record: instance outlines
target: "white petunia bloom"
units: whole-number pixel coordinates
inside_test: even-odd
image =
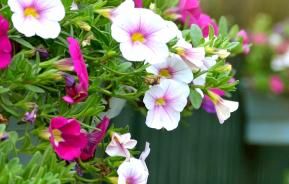
[[[136,146],[137,142],[136,140],[131,139],[131,135],[132,134],[128,133],[121,135],[117,133],[114,133],[112,136],[111,141],[107,147],[105,151],[109,156],[120,156],[128,158],[130,157],[130,153],[128,150],[128,149],[132,149]]]
[[[198,71],[203,65],[203,61],[205,58],[205,50],[203,47],[193,48],[191,44],[187,42],[183,39],[180,39],[177,43],[175,47],[176,53],[182,57],[183,59],[193,71]]]
[[[147,71],[148,72],[161,77],[161,78],[172,79],[180,82],[189,83],[193,80],[193,75],[191,70],[187,65],[178,55],[174,54],[170,55],[172,56],[167,57],[167,58],[164,62],[156,64],[154,64],[150,66],[146,69]]]
[[[147,9],[137,8],[117,16],[113,22],[111,29],[113,38],[120,43],[120,49],[124,58],[130,61],[145,61],[151,64],[159,63],[165,58],[169,56],[169,50],[167,44],[170,41],[175,37],[177,33],[171,28],[167,22],[158,15]]]
[[[190,91],[188,85],[168,79],[162,79],[159,85],[152,86],[146,93],[143,100],[145,105],[148,110],[146,121],[147,126],[151,128],[159,129],[164,128],[169,131],[177,128],[178,124],[180,120],[180,112],[185,108]]]
[[[211,91],[209,91],[208,94],[214,104],[216,111],[217,116],[220,123],[221,124],[223,124],[226,120],[230,118],[232,112],[236,111],[238,109],[239,105],[239,103],[238,102],[226,100],[222,98],[218,95]]]
[[[120,166],[117,171],[118,175],[118,184],[147,184],[147,182],[149,174],[145,161],[146,157],[148,156],[150,152],[149,143],[146,143],[146,147],[144,152],[141,155],[139,159],[134,158],[130,158],[130,159],[123,162]]]
[[[10,8],[13,13],[12,17],[12,21],[14,26],[19,32],[24,34],[27,38],[35,35],[37,35],[45,39],[52,38],[56,38],[60,34],[61,28],[59,22],[64,18],[65,14],[65,10],[61,0],[8,0],[8,4]]]

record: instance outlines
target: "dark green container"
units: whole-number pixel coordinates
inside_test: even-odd
[[[133,137],[138,140],[139,150],[143,150],[145,141],[151,142],[151,153],[147,161],[150,173],[148,184],[280,184],[284,183],[285,171],[289,165],[289,147],[278,147],[249,145],[245,143],[244,133],[246,122],[244,111],[241,102],[241,106],[224,125],[220,125],[214,115],[210,115],[201,110],[196,112],[190,117],[183,118],[179,126],[176,130],[169,132],[162,130],[160,131],[148,128],[145,124],[145,117],[138,112],[136,112],[130,107],[126,107],[120,116],[114,122],[130,123],[131,130]],[[240,96],[236,96],[235,100],[242,101]]]

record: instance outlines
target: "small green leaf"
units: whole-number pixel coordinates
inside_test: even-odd
[[[11,39],[25,47],[29,48],[30,49],[34,49],[34,47],[28,42],[23,39],[14,37],[11,38]]]
[[[202,97],[197,91],[193,90],[191,90],[189,98],[192,105],[195,109],[199,109],[202,103]]]
[[[223,36],[226,36],[228,33],[228,23],[226,18],[225,17],[221,17],[219,23],[219,34]]]
[[[203,38],[202,31],[198,26],[193,24],[191,27],[190,32],[191,40],[193,44],[195,47],[201,44]]]
[[[2,86],[0,86],[0,94],[6,93],[7,92],[11,90],[9,88],[5,88]]]
[[[45,92],[42,88],[32,85],[26,84],[24,87],[28,90],[29,90],[36,93],[45,93]]]

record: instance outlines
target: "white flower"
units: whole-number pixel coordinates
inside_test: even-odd
[[[136,146],[137,142],[136,140],[131,139],[131,135],[132,134],[128,133],[121,135],[117,133],[114,133],[112,136],[111,141],[107,147],[105,152],[110,156],[120,156],[128,158],[130,157],[130,153],[128,150],[128,149],[132,149]]]
[[[61,28],[58,22],[62,20],[65,15],[65,10],[61,0],[25,0],[27,1],[19,0],[8,0],[8,4],[12,12],[13,12],[12,19],[13,24],[16,29],[27,37],[31,37],[32,36],[37,35],[45,39],[51,38],[55,38],[60,34]]]
[[[198,71],[203,65],[203,61],[205,58],[205,50],[203,47],[193,48],[191,44],[187,42],[183,39],[180,39],[177,43],[175,47],[176,53],[182,57],[184,61],[188,64],[193,71]]]
[[[148,127],[158,129],[164,128],[169,131],[177,128],[180,118],[180,113],[185,107],[187,103],[187,99],[189,95],[190,90],[188,85],[181,83],[168,79],[162,79],[159,85],[152,86],[146,93],[143,100],[148,111],[146,119],[146,123]]]
[[[230,118],[232,112],[236,111],[238,109],[239,105],[239,103],[238,102],[226,100],[222,98],[218,95],[211,91],[209,91],[208,94],[215,106],[217,116],[220,123],[221,124],[223,124],[225,121],[226,120]]]
[[[147,9],[137,8],[117,16],[113,22],[111,29],[112,31],[112,36],[116,41],[120,43],[120,49],[122,53],[123,57],[130,61],[145,61],[151,64],[160,62],[169,55],[169,50],[166,44],[176,36],[174,29],[171,29],[167,22],[158,15]]]
[[[217,115],[218,118],[220,123],[223,124],[225,120],[226,120],[230,117],[231,113],[237,110],[239,106],[239,103],[237,102],[221,99],[220,98],[219,102],[216,103],[215,106],[216,111]]]
[[[172,79],[180,82],[189,83],[193,80],[193,75],[191,70],[187,65],[178,55],[172,54],[171,56],[167,57],[167,59],[163,62],[158,64],[154,64],[150,66],[146,69],[148,71],[147,72],[160,76],[161,78]]]
[[[141,154],[140,159],[132,158],[123,162],[120,166],[117,171],[118,175],[118,184],[147,184],[147,182],[149,174],[145,161],[146,157],[148,156],[150,151],[149,144],[150,143],[146,143],[146,147],[144,152]]]

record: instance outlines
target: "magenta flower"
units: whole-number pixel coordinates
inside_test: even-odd
[[[241,30],[238,34],[238,36],[242,38],[243,40],[243,50],[244,54],[247,54],[245,55],[249,54],[250,50],[250,42],[249,37],[246,31],[245,30]]]
[[[77,40],[71,37],[67,38],[69,45],[69,50],[74,67],[74,71],[75,71],[78,77],[79,82],[77,85],[76,83],[71,86],[70,84],[66,84],[66,94],[68,94],[62,98],[67,102],[67,103],[72,104],[83,101],[87,98],[88,94],[89,81],[88,74],[85,62],[83,57],[81,51],[79,44]]]
[[[80,157],[81,153],[81,150],[85,148],[87,144],[87,137],[86,135],[81,129],[80,123],[77,120],[73,119],[67,119],[63,117],[56,117],[52,119],[51,118],[50,127],[49,125],[50,141],[51,145],[52,145],[54,150],[61,159],[70,161]]]
[[[198,19],[201,13],[200,3],[199,0],[180,0],[178,6],[179,12],[181,15],[181,21],[184,23],[190,23],[194,20],[191,19]]]
[[[198,19],[197,18],[196,22],[191,22],[191,24],[197,24],[201,29],[203,33],[204,38],[205,37],[208,37],[209,33],[209,28],[211,25],[214,29],[215,36],[216,35],[218,35],[219,31],[218,25],[215,22],[211,17],[206,14],[202,13]]]
[[[97,125],[97,130],[96,130],[92,132],[87,134],[88,142],[88,143],[85,148],[81,150],[81,154],[80,156],[81,160],[85,161],[90,159],[94,157],[95,152],[98,145],[103,139],[105,137],[107,129],[110,123],[110,119],[106,117],[104,117],[102,121]]]
[[[143,1],[141,0],[134,0],[135,6],[137,8],[143,8]]]
[[[181,14],[181,21],[185,24],[190,25],[194,24],[198,25],[201,29],[203,33],[203,36],[206,37],[209,35],[209,28],[211,25],[214,29],[215,33],[215,35],[218,35],[218,27],[216,23],[206,14],[202,12],[202,10],[200,6],[200,1],[198,0],[180,0],[178,7],[179,14]]]
[[[277,95],[282,93],[284,90],[284,84],[282,80],[281,80],[279,76],[274,75],[274,76],[271,77],[269,82],[271,91],[276,94],[277,94]]]
[[[9,24],[7,20],[5,19],[0,15],[0,70],[3,69],[7,68],[11,62],[11,56],[12,48],[11,43],[8,37]]]

